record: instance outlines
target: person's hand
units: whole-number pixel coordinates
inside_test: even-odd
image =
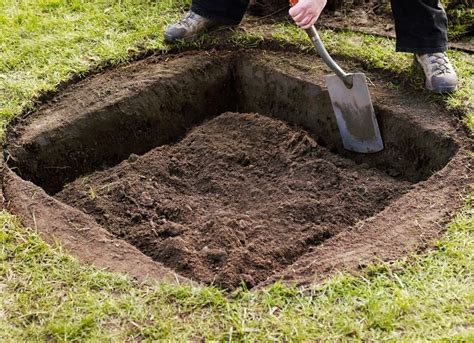
[[[304,29],[310,28],[316,22],[325,6],[326,6],[327,0],[299,0],[297,4],[290,8],[289,13],[290,15],[298,26]]]

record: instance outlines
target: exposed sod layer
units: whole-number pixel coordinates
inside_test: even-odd
[[[176,145],[159,147],[140,157],[134,155],[116,167],[81,178],[66,186],[57,198],[94,216],[97,221],[117,236],[125,239],[156,260],[189,278],[230,288],[238,286],[242,280],[252,287],[282,269],[308,250],[359,221],[375,214],[408,189],[410,183],[393,179],[379,171],[332,154],[318,145],[309,135],[278,120],[254,114],[226,113],[194,129]]]

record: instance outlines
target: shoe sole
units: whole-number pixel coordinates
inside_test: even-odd
[[[457,86],[444,87],[435,89],[436,88],[428,88],[425,83],[425,88],[437,94],[441,94],[450,93],[456,91],[457,87]]]
[[[170,35],[164,34],[164,38],[165,42],[174,44],[180,42],[192,42],[198,39],[200,35],[204,34],[206,32],[201,32],[203,33],[196,34],[191,36],[179,38],[174,37]]]
[[[206,33],[209,33],[220,30],[224,30],[233,28],[237,25],[216,25],[218,26],[211,27],[207,29],[206,30],[191,36],[180,38],[176,38],[172,36],[165,33],[164,32],[164,36],[165,42],[175,44],[173,43],[184,42],[188,42],[186,43],[192,42],[196,40],[202,35]]]

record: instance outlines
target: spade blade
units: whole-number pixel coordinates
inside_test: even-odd
[[[343,81],[337,75],[328,75],[326,78],[326,83],[329,93],[343,143],[345,149],[360,153],[373,153],[383,150],[384,146],[375,114],[367,84],[365,75],[362,73],[353,73],[353,87],[347,88]]]

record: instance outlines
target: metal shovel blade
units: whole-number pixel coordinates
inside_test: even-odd
[[[384,146],[375,114],[366,80],[365,74],[361,73],[352,74],[353,83],[351,88],[347,88],[343,81],[337,75],[330,75],[326,76],[326,83],[334,110],[338,126],[345,149],[360,153],[374,153],[383,150]]]

